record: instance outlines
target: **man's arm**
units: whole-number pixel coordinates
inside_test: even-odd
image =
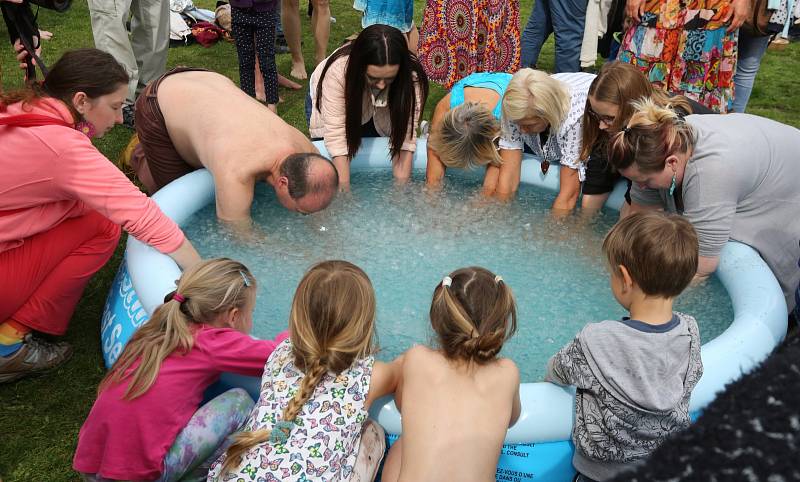
[[[255,178],[251,178],[243,180],[232,174],[219,174],[214,173],[214,177],[216,194],[216,207],[217,217],[230,226],[245,229],[249,229],[251,224],[250,213],[252,203],[254,195],[254,190]]]

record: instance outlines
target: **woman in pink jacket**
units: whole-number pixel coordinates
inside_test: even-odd
[[[416,56],[409,51],[405,36],[397,29],[391,26],[376,24],[365,28],[353,42],[341,47],[315,69],[309,84],[310,95],[306,105],[311,139],[324,139],[325,146],[338,171],[340,190],[348,190],[350,182],[350,161],[358,150],[364,137],[388,137],[394,177],[402,183],[410,178],[416,144],[416,131],[428,93],[428,80]]]
[[[108,261],[118,244],[121,226],[133,236],[170,256],[184,269],[199,261],[199,255],[176,224],[171,220],[120,171],[92,145],[89,137],[101,137],[122,120],[122,106],[127,93],[128,75],[111,55],[95,49],[83,49],[65,53],[42,82],[20,92],[0,94],[0,222],[0,383],[12,381],[59,365],[69,358],[72,349],[65,343],[48,343],[32,336],[33,330],[57,336],[63,334],[88,280]]]

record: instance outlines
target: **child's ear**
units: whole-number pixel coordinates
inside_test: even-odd
[[[239,308],[234,307],[229,310],[223,314],[221,318],[222,324],[224,326],[232,329],[236,329],[238,317],[241,316]]]
[[[617,267],[619,271],[619,274],[623,282],[623,286],[626,291],[632,289],[633,285],[633,281],[628,270],[625,266],[620,264]]]

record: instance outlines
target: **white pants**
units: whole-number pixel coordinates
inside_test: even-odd
[[[163,74],[166,68],[167,53],[169,45],[169,0],[88,0],[95,47],[109,53],[125,68],[130,78],[128,100],[132,102],[137,94],[151,81]],[[131,17],[131,31],[130,38],[125,26],[130,11]]]

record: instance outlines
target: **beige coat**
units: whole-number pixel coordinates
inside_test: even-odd
[[[312,74],[309,85],[312,103],[312,110],[309,129],[312,138],[323,138],[327,151],[331,157],[347,156],[347,145],[345,131],[345,119],[346,115],[345,100],[345,72],[349,56],[342,56],[333,63],[326,73],[322,87],[322,97],[319,111],[316,107],[317,98],[317,83],[326,63],[327,59],[319,64]],[[374,107],[370,91],[366,89],[361,99],[362,111],[362,125],[373,118],[376,130],[383,137],[391,137],[391,121],[389,107]],[[416,148],[417,128],[422,112],[422,89],[417,81],[416,85],[416,111],[414,117],[409,122],[409,132],[401,150],[414,152]]]

